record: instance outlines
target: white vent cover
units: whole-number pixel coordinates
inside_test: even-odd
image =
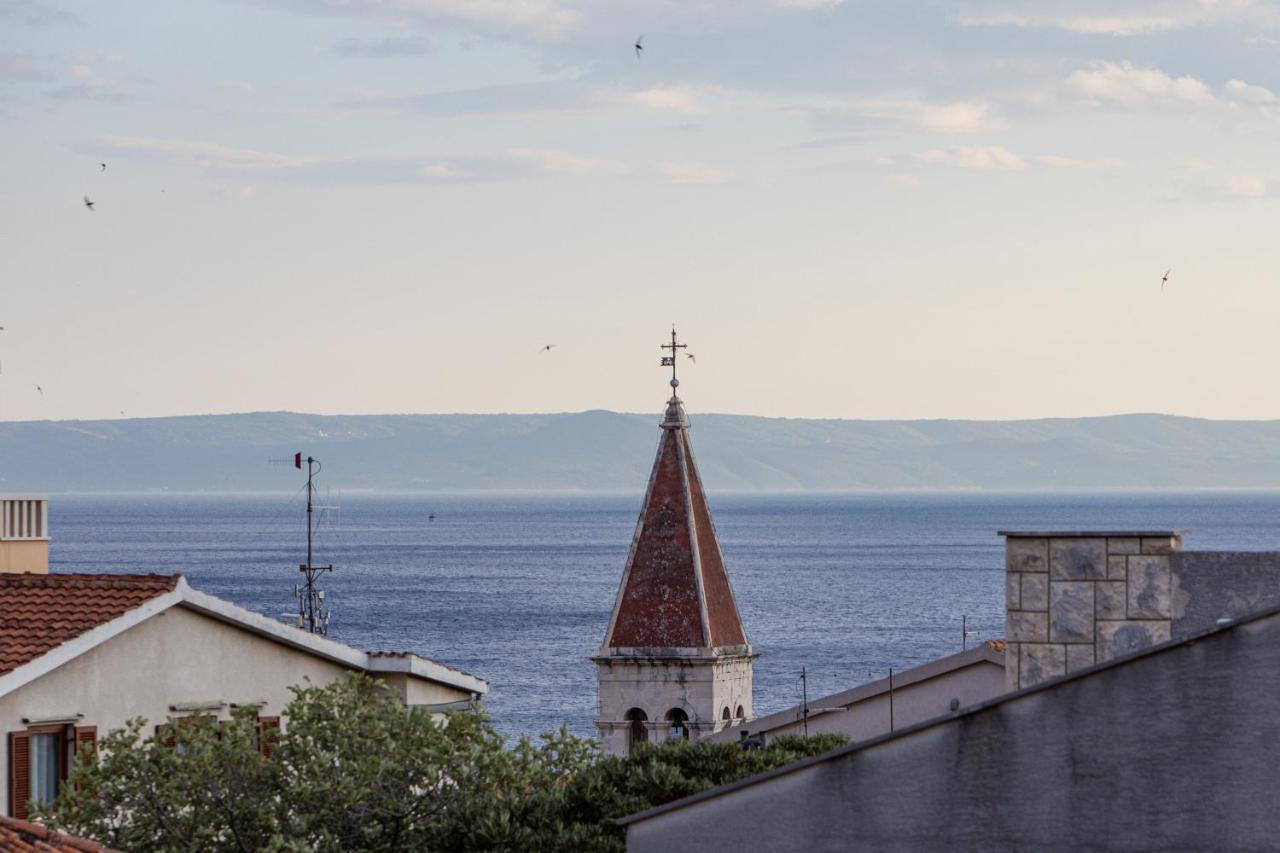
[[[48,499],[44,497],[14,496],[0,496],[0,540],[48,540]]]

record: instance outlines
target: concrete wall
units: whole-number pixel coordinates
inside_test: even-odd
[[[80,725],[96,726],[100,737],[134,717],[142,717],[155,724],[176,716],[169,706],[198,702],[263,703],[260,716],[279,716],[292,697],[288,688],[309,678],[314,684],[327,684],[351,670],[178,606],[160,613],[0,699],[0,770],[5,774],[0,789],[0,813],[9,814],[7,732],[26,729],[23,720],[84,715]],[[440,686],[430,701],[452,701],[469,698],[469,693]],[[224,708],[219,717],[230,718],[230,708]]]
[[[1174,532],[1006,533],[1006,683],[1009,690],[1022,688],[1169,640],[1171,636],[1171,581],[1170,554],[1182,550],[1182,537]]]
[[[628,732],[627,711],[638,707],[646,713],[650,741],[666,739],[670,726],[664,719],[668,711],[677,707],[687,713],[691,736],[695,739],[743,721],[735,716],[740,705],[747,720],[753,715],[752,690],[752,656],[738,655],[721,657],[658,657],[597,656],[599,708],[597,724],[603,750],[606,755],[622,755],[628,752]],[[722,719],[722,710],[729,707],[731,720],[726,724]]]
[[[627,849],[636,853],[670,853],[697,839],[699,851],[884,851],[991,850],[1258,851],[1275,849],[1280,833],[1280,811],[1274,804],[1280,781],[1280,690],[1280,616],[1271,614],[1188,643],[1175,645],[1000,700],[960,716],[777,772],[629,824]]]
[[[1171,555],[1172,589],[1172,637],[1178,639],[1212,629],[1219,619],[1235,619],[1280,605],[1280,552],[1182,552]]]
[[[0,540],[0,572],[11,573],[25,573],[48,574],[48,554],[49,544],[47,540]]]
[[[1004,692],[1004,668],[993,651],[979,657],[979,649],[951,657],[968,659],[966,665],[946,667],[937,664],[951,662],[950,657],[896,674],[892,707],[892,727],[901,729],[929,719],[953,713],[952,702],[959,708],[967,708]],[[811,699],[807,731],[811,735],[829,733],[843,734],[855,741],[873,738],[891,731],[888,679],[884,678],[832,695]],[[711,735],[706,739],[721,742],[738,740],[741,736],[762,737],[767,741],[780,735],[805,734],[803,706],[796,706]]]

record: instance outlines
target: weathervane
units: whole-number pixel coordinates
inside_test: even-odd
[[[671,334],[671,343],[661,345],[659,349],[670,350],[670,356],[665,355],[661,358],[660,367],[671,367],[672,375],[670,383],[674,397],[679,384],[677,376],[677,361],[680,350],[687,349],[687,344],[679,343],[674,323]],[[692,353],[684,352],[685,356],[696,363],[696,359]]]

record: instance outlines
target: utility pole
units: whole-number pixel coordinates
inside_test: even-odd
[[[802,707],[803,729],[804,736],[808,737],[808,727],[807,722],[809,714],[809,708],[807,700],[807,670],[805,666],[802,666],[801,680],[802,682]]]

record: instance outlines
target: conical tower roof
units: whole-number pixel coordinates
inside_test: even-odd
[[[749,653],[748,641],[741,622],[688,435],[688,424],[681,401],[674,392],[679,382],[672,376],[673,394],[667,407],[656,457],[603,649],[695,649],[720,653]]]

